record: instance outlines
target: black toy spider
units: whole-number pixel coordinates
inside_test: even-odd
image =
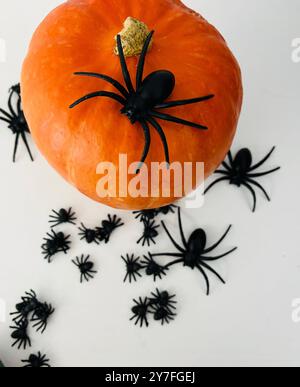
[[[84,240],[89,244],[94,243],[98,245],[100,244],[100,239],[96,230],[94,229],[87,229],[83,223],[81,223],[81,227],[79,229],[80,232],[79,235],[82,238],[79,240]]]
[[[124,224],[121,218],[118,218],[115,214],[113,217],[109,214],[107,220],[102,221],[102,223],[101,227],[96,228],[97,235],[100,240],[101,241],[105,241],[103,242],[108,243],[113,232],[114,231],[118,228],[123,226]]]
[[[22,302],[16,305],[16,312],[11,313],[12,316],[17,315],[12,320],[18,324],[28,319],[29,314],[31,313],[38,307],[39,303],[36,294],[32,289],[30,292],[26,292],[24,297],[22,297]]]
[[[50,360],[46,358],[46,355],[42,355],[41,352],[38,352],[38,354],[31,354],[27,360],[22,360],[22,363],[25,363],[24,368],[42,368],[44,367],[49,368],[51,367],[49,363]]]
[[[55,310],[52,306],[51,304],[43,303],[39,303],[38,307],[35,308],[31,321],[36,323],[32,327],[37,328],[37,332],[41,331],[43,334],[47,327],[49,317],[53,314]]]
[[[9,327],[14,330],[13,331],[11,335],[11,338],[15,340],[11,347],[13,347],[18,344],[18,349],[20,349],[23,345],[24,351],[27,347],[27,346],[31,347],[31,341],[27,333],[28,325],[28,321],[24,320],[14,326]]]
[[[140,297],[139,296],[139,301],[135,300],[136,299],[133,300],[135,304],[132,309],[133,315],[130,319],[130,321],[135,320],[135,325],[141,324],[140,325],[142,328],[145,324],[148,328],[149,325],[147,317],[147,315],[149,311],[149,300],[146,296],[144,300]]]
[[[162,70],[151,73],[143,80],[143,75],[146,56],[154,31],[152,31],[148,36],[146,40],[138,63],[136,77],[136,88],[134,88],[127,66],[124,54],[120,35],[117,36],[117,44],[121,67],[124,79],[127,89],[117,81],[106,75],[87,72],[76,72],[75,75],[93,77],[104,80],[114,86],[122,95],[105,91],[98,91],[87,95],[74,102],[69,108],[73,108],[83,102],[96,97],[106,97],[114,100],[120,103],[123,107],[120,112],[129,118],[132,124],[139,122],[143,128],[145,140],[145,144],[141,160],[141,165],[146,161],[151,144],[151,140],[149,124],[158,132],[164,147],[165,157],[168,165],[170,162],[169,151],[166,137],[162,128],[157,119],[164,120],[198,129],[207,130],[206,126],[201,125],[191,122],[157,111],[157,109],[164,109],[173,107],[193,104],[209,100],[215,96],[209,95],[203,97],[177,101],[165,102],[171,95],[175,87],[175,77],[170,71]]]
[[[178,207],[175,205],[168,205],[170,206],[165,206],[158,209],[157,212],[159,214],[166,215],[171,214],[169,213],[175,214],[176,210]]]
[[[157,305],[163,308],[165,308],[171,311],[172,309],[175,310],[176,310],[175,304],[177,304],[177,302],[173,299],[177,296],[173,295],[172,296],[168,293],[170,292],[164,291],[162,292],[158,289],[156,289],[156,293],[152,292],[151,294],[152,296],[150,299],[150,304],[153,305]]]
[[[93,270],[94,266],[94,264],[91,260],[90,262],[90,255],[86,256],[86,258],[83,254],[81,257],[82,258],[76,257],[76,260],[72,260],[73,264],[79,268],[81,274],[80,281],[82,284],[83,280],[84,280],[88,282],[89,280],[94,278],[93,274],[95,274],[98,272]]]
[[[52,210],[53,215],[52,213],[50,216],[49,224],[50,222],[51,224],[51,228],[55,228],[57,226],[65,223],[69,223],[74,225],[76,224],[75,221],[77,220],[75,212],[73,212],[71,207],[70,206],[69,210],[63,209],[63,208],[58,211]]]
[[[266,197],[268,201],[272,201],[271,200],[265,189],[257,182],[254,179],[270,174],[279,170],[281,168],[278,167],[268,171],[259,173],[252,173],[257,169],[265,163],[270,157],[276,148],[274,146],[271,151],[261,161],[254,165],[252,165],[253,158],[250,150],[246,148],[240,150],[234,159],[231,152],[228,153],[229,165],[225,160],[222,164],[226,170],[218,170],[215,172],[216,174],[225,175],[224,176],[214,181],[205,191],[206,193],[214,186],[218,183],[224,181],[229,181],[230,185],[235,185],[238,187],[244,186],[249,190],[252,195],[254,203],[253,208],[254,213],[256,209],[256,202],[257,202],[255,190],[252,187],[252,185],[260,189]]]
[[[34,161],[26,136],[30,133],[30,131],[27,123],[21,106],[21,101],[20,86],[19,84],[10,88],[9,93],[10,91],[8,102],[8,112],[0,108],[0,120],[8,124],[8,127],[12,132],[15,136],[15,141],[13,157],[13,162],[17,161],[16,160],[16,155],[20,137],[23,141],[26,147],[28,153],[32,161]],[[16,108],[14,109],[12,100],[14,95],[18,95],[17,96]]]
[[[157,278],[162,279],[163,276],[166,276],[166,271],[169,269],[160,265],[155,261],[150,253],[149,252],[149,256],[144,256],[144,259],[141,263],[145,269],[147,276],[152,276],[154,277],[154,281],[155,283]]]
[[[141,220],[139,221],[144,222],[148,220],[154,220],[157,215],[157,209],[145,209],[147,210],[134,211],[133,214],[136,215],[135,218]]]
[[[174,265],[182,263],[183,265],[193,269],[198,269],[205,279],[207,287],[207,296],[210,292],[210,286],[208,277],[204,269],[208,270],[216,276],[221,282],[225,284],[225,282],[221,276],[212,268],[206,263],[218,260],[234,252],[238,248],[235,248],[221,255],[214,257],[206,256],[211,252],[217,247],[218,247],[228,234],[231,228],[231,225],[218,242],[206,249],[207,238],[204,229],[197,229],[193,232],[188,240],[186,240],[183,229],[181,218],[181,212],[179,207],[178,214],[179,226],[183,248],[178,244],[171,235],[164,222],[162,224],[166,232],[173,244],[180,253],[173,253],[153,254],[152,257],[166,256],[178,258],[166,265],[165,268],[169,268]]]
[[[60,252],[64,252],[66,255],[70,248],[70,244],[71,242],[69,241],[70,235],[66,236],[63,232],[56,233],[53,229],[52,234],[48,233],[47,234],[47,238],[43,239],[47,242],[42,245],[42,253],[44,254],[44,258],[48,260],[49,263],[51,263],[51,258],[55,255]]]
[[[151,304],[149,312],[153,314],[155,322],[156,321],[161,321],[161,324],[164,325],[165,323],[169,324],[172,319],[173,321],[176,315],[175,313],[174,313],[169,309],[161,306],[157,304]]]
[[[142,242],[143,247],[147,243],[148,246],[150,246],[151,242],[154,244],[156,244],[155,238],[159,237],[157,236],[159,235],[157,229],[161,226],[157,225],[156,226],[155,220],[151,221],[150,220],[146,220],[145,222],[144,220],[144,230],[143,234],[139,240],[138,239],[137,244],[138,244]]]
[[[140,259],[138,256],[136,259],[133,253],[130,257],[127,253],[126,258],[122,256],[121,257],[124,262],[126,266],[126,274],[124,280],[124,284],[128,279],[131,284],[132,280],[137,281],[137,276],[142,277],[140,273],[140,272],[143,268],[143,267],[139,261]]]

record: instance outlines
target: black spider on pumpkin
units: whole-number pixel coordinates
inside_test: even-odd
[[[229,181],[230,184],[236,186],[240,188],[241,186],[245,187],[249,190],[252,195],[254,204],[253,205],[253,212],[255,212],[257,200],[255,191],[252,186],[259,188],[264,194],[268,201],[272,201],[271,200],[268,194],[261,184],[254,180],[256,178],[262,177],[278,171],[281,167],[278,167],[268,171],[259,173],[252,173],[260,167],[270,158],[276,148],[274,146],[272,149],[261,161],[254,165],[252,165],[253,160],[252,155],[250,150],[246,148],[240,150],[234,159],[230,150],[228,154],[229,165],[225,160],[222,164],[225,170],[218,170],[215,172],[216,174],[225,175],[224,176],[214,181],[205,191],[206,193],[214,186],[218,183],[224,181]]]
[[[50,360],[46,358],[46,355],[42,355],[41,352],[36,353],[38,354],[31,354],[27,360],[22,360],[22,362],[24,365],[25,363],[24,368],[49,368],[51,367],[49,363]]]
[[[142,277],[140,273],[140,272],[143,268],[143,267],[140,262],[140,258],[139,257],[135,257],[133,253],[131,256],[127,253],[126,258],[122,256],[121,257],[124,262],[126,266],[126,274],[124,280],[124,282],[126,282],[128,278],[130,284],[134,279],[135,283],[137,281],[137,277]]]
[[[49,318],[53,314],[55,310],[52,306],[53,305],[45,303],[39,303],[39,305],[35,308],[31,321],[35,323],[32,327],[37,328],[37,332],[41,331],[43,334],[47,327]]]
[[[193,232],[188,240],[186,240],[183,229],[181,217],[181,211],[178,207],[178,214],[179,228],[183,245],[182,248],[174,239],[163,221],[162,224],[166,232],[173,244],[179,252],[177,253],[172,253],[152,254],[152,257],[173,257],[177,259],[167,264],[164,269],[167,269],[176,264],[181,264],[192,269],[198,269],[205,279],[207,287],[207,296],[210,292],[210,286],[208,277],[205,271],[205,269],[214,274],[221,282],[225,284],[223,278],[206,262],[212,262],[220,259],[234,252],[238,248],[235,248],[221,255],[214,257],[206,256],[211,252],[217,247],[218,247],[228,234],[231,228],[231,225],[218,242],[208,248],[206,247],[207,241],[206,232],[202,229],[197,229]]]
[[[163,266],[162,266],[155,261],[150,253],[149,252],[149,257],[144,255],[144,259],[141,263],[146,272],[147,277],[148,276],[153,276],[154,281],[155,283],[157,278],[162,279],[162,277],[167,275],[166,272],[169,269]]]
[[[96,230],[87,228],[83,223],[81,223],[81,227],[79,229],[79,236],[81,237],[80,240],[84,240],[89,244],[95,243],[95,244],[99,245],[100,243],[100,239],[98,234]]]
[[[21,105],[21,97],[20,84],[11,87],[9,91],[8,108],[8,112],[0,108],[0,120],[6,123],[8,127],[12,132],[15,136],[15,140],[13,156],[13,162],[17,161],[16,160],[16,155],[19,143],[20,137],[24,143],[28,153],[32,161],[34,161],[27,139],[27,134],[31,134],[23,112]],[[13,106],[13,98],[16,94],[17,98],[15,109]]]
[[[150,306],[148,298],[143,299],[140,296],[138,301],[134,299],[134,304],[135,304],[132,309],[133,316],[130,319],[130,321],[135,320],[135,325],[141,324],[140,325],[140,327],[146,326],[147,328],[149,325],[147,316],[149,312],[149,306]]]
[[[142,243],[142,246],[145,246],[146,242],[149,247],[152,241],[153,244],[156,244],[155,238],[159,237],[157,236],[159,235],[157,230],[160,226],[156,224],[155,220],[151,221],[150,220],[146,220],[143,224],[144,224],[144,229],[143,234],[139,240],[138,239],[137,244]]]
[[[122,221],[122,219],[117,217],[116,215],[112,216],[109,214],[107,220],[102,221],[101,226],[96,228],[96,232],[98,237],[101,242],[103,241],[107,244],[108,243],[113,232],[118,228],[123,226],[124,224]]]
[[[28,320],[24,320],[19,323],[16,324],[16,326],[12,326],[9,328],[13,330],[13,331],[11,335],[11,338],[15,340],[12,345],[12,347],[16,346],[17,345],[19,350],[23,345],[24,351],[27,347],[27,346],[31,347],[31,341],[29,337],[27,332],[28,328]]]
[[[52,210],[52,215],[51,213],[49,223],[51,224],[51,228],[55,228],[57,226],[62,224],[67,223],[75,225],[75,221],[77,220],[76,215],[77,214],[73,211],[71,206],[68,210],[64,209],[63,208],[58,211]]]
[[[48,260],[49,263],[51,263],[51,258],[55,255],[60,252],[64,252],[66,255],[70,247],[70,235],[66,236],[63,232],[56,233],[53,229],[52,234],[48,233],[47,234],[47,238],[43,239],[47,242],[42,245],[42,253],[44,254],[44,258]]]
[[[83,254],[80,259],[78,256],[75,260],[72,260],[73,264],[78,267],[79,270],[81,275],[80,280],[81,284],[84,280],[88,282],[89,280],[94,278],[94,274],[98,273],[96,272],[98,271],[93,270],[94,266],[94,264],[90,259],[90,255],[86,256],[86,258]]]
[[[28,319],[29,314],[31,313],[38,307],[39,303],[36,293],[32,290],[30,292],[26,292],[24,297],[22,297],[22,302],[17,304],[16,307],[16,312],[10,313],[10,315],[15,316],[12,320],[18,324]]]
[[[104,80],[114,86],[122,95],[106,91],[99,91],[91,93],[75,101],[70,107],[71,109],[88,100],[97,97],[106,97],[114,100],[120,103],[123,107],[120,112],[129,118],[132,124],[139,122],[143,128],[145,140],[145,144],[141,159],[141,165],[144,163],[148,155],[151,143],[150,129],[149,124],[156,130],[160,137],[164,147],[165,157],[167,164],[170,164],[169,150],[167,140],[163,130],[157,119],[168,121],[178,124],[204,130],[209,129],[205,126],[184,120],[180,118],[160,112],[156,109],[163,109],[186,105],[194,104],[212,99],[214,95],[209,95],[202,97],[184,100],[165,102],[171,95],[175,87],[175,75],[169,71],[164,70],[156,71],[150,74],[143,80],[143,76],[145,61],[149,46],[153,36],[154,30],[148,36],[142,50],[137,68],[136,79],[136,88],[134,88],[129,71],[127,66],[120,35],[117,36],[117,44],[121,67],[124,79],[127,89],[117,81],[106,75],[88,72],[76,72],[75,75],[93,77]]]

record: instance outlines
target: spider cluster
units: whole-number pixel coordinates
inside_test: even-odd
[[[12,134],[15,135],[15,141],[13,155],[13,162],[17,161],[16,160],[16,156],[19,143],[20,139],[22,140],[26,148],[28,153],[31,160],[34,161],[27,139],[27,135],[30,134],[30,131],[23,112],[22,107],[21,96],[20,83],[11,87],[9,91],[9,96],[7,106],[7,111],[3,109],[0,109],[0,120],[6,123],[9,130],[11,130]]]
[[[154,282],[155,282],[157,278],[162,279],[167,273],[168,268],[162,266],[154,260],[150,253],[148,255],[144,255],[143,260],[139,257],[135,257],[133,253],[132,255],[127,254],[125,258],[124,256],[121,257],[126,267],[126,274],[123,282],[129,281],[129,283],[136,281],[140,277],[142,277],[141,272],[144,269],[147,276],[153,276]]]
[[[26,292],[24,296],[21,298],[21,302],[16,305],[16,311],[10,314],[13,316],[13,321],[15,325],[10,327],[13,331],[12,332],[11,337],[14,341],[11,347],[17,346],[19,350],[23,346],[24,350],[29,346],[31,346],[31,340],[28,334],[29,323],[32,323],[33,328],[38,332],[44,333],[47,327],[49,318],[55,311],[51,304],[45,302],[41,302],[37,297],[36,293],[32,289],[30,292]]]
[[[150,296],[145,298],[139,297],[138,300],[134,299],[134,305],[131,310],[133,314],[129,321],[134,321],[135,325],[139,325],[141,327],[145,326],[148,327],[149,325],[149,315],[152,315],[154,320],[159,322],[163,325],[165,324],[169,324],[176,316],[175,312],[177,303],[174,298],[177,296],[173,295],[170,295],[170,293],[166,291],[161,291],[156,288],[156,292],[152,292]]]
[[[134,211],[133,214],[134,214],[136,219],[140,220],[142,222],[154,220],[158,215],[167,215],[171,213],[175,214],[175,212],[178,207],[175,205],[168,205],[170,206],[166,206],[156,209],[145,209],[147,210]]]

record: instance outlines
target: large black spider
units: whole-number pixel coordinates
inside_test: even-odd
[[[146,275],[149,276],[153,276],[155,283],[157,278],[162,279],[163,276],[166,276],[166,270],[167,272],[168,268],[162,266],[155,261],[150,253],[149,252],[149,256],[145,256],[144,254],[144,259],[141,263],[146,272]]]
[[[72,207],[71,206],[68,210],[64,209],[63,208],[58,211],[52,210],[53,215],[51,213],[49,223],[51,224],[51,228],[55,228],[57,226],[65,223],[69,223],[75,225],[75,221],[77,220],[76,215],[74,211],[72,211]]]
[[[83,223],[81,223],[81,227],[79,228],[80,234],[79,232],[79,236],[81,236],[80,240],[84,240],[89,244],[94,243],[98,245],[100,244],[100,239],[98,234],[96,230],[87,228],[86,227]]]
[[[31,321],[35,323],[32,327],[37,328],[37,332],[41,331],[43,334],[47,327],[49,317],[53,314],[55,310],[52,306],[51,304],[43,303],[39,303],[39,305],[35,308]]]
[[[163,130],[157,119],[164,120],[198,129],[207,130],[206,126],[184,120],[180,118],[157,111],[157,109],[163,109],[193,104],[209,100],[215,96],[209,95],[203,97],[177,101],[165,102],[171,95],[175,87],[175,76],[169,71],[164,70],[156,71],[150,74],[143,80],[143,75],[146,56],[154,31],[147,36],[138,64],[136,76],[136,89],[133,85],[124,54],[120,35],[117,36],[117,44],[121,67],[124,79],[127,89],[117,81],[106,75],[88,72],[76,72],[75,75],[93,77],[104,80],[114,86],[122,95],[106,91],[99,91],[91,93],[75,101],[70,107],[71,109],[88,100],[97,97],[106,97],[114,100],[120,103],[123,107],[120,112],[129,118],[132,124],[139,122],[143,128],[145,140],[145,144],[141,159],[141,164],[144,163],[148,155],[151,143],[150,129],[149,124],[158,132],[164,147],[165,156],[167,164],[170,164],[169,150],[167,140]]]
[[[82,258],[76,257],[76,260],[72,260],[73,264],[78,267],[81,274],[80,279],[81,284],[85,279],[87,282],[95,277],[92,275],[97,273],[97,271],[93,270],[94,266],[94,264],[91,260],[90,262],[90,255],[86,256],[86,258],[83,254],[81,257]]]
[[[17,324],[28,319],[29,314],[31,313],[38,307],[39,303],[36,294],[32,289],[30,292],[26,292],[24,297],[22,297],[22,302],[16,305],[16,312],[11,313],[10,315],[14,316],[13,321],[17,323]]]
[[[254,213],[256,209],[256,202],[257,202],[255,190],[252,187],[252,185],[260,189],[266,197],[268,201],[272,201],[271,200],[265,189],[257,182],[254,179],[270,174],[279,170],[281,168],[278,167],[268,171],[259,173],[252,173],[257,169],[263,165],[270,157],[276,148],[274,146],[272,149],[261,161],[254,165],[252,165],[253,160],[252,155],[250,150],[246,148],[240,150],[234,159],[231,152],[228,153],[229,165],[225,160],[222,164],[226,170],[218,170],[215,172],[216,174],[225,175],[224,176],[214,181],[205,191],[206,193],[214,186],[218,183],[224,181],[229,181],[230,185],[235,185],[238,187],[242,186],[247,188],[252,195],[254,203],[253,208]]]
[[[149,312],[149,300],[146,296],[144,300],[143,301],[142,297],[139,297],[139,301],[135,300],[136,299],[133,300],[135,305],[134,305],[132,309],[133,315],[130,319],[130,321],[135,320],[135,325],[141,324],[140,325],[142,328],[145,324],[148,328],[149,324],[148,321],[147,316]]]
[[[218,260],[234,252],[238,248],[235,248],[221,255],[214,257],[206,256],[211,252],[217,247],[218,247],[228,234],[231,228],[231,225],[218,242],[206,249],[207,238],[204,229],[197,229],[193,232],[188,240],[186,240],[183,229],[181,217],[181,211],[178,207],[178,214],[179,226],[183,247],[180,246],[174,239],[163,221],[162,224],[166,232],[173,244],[180,253],[172,253],[152,254],[153,257],[164,256],[173,257],[177,259],[167,264],[164,268],[169,268],[176,264],[181,264],[192,269],[198,269],[205,279],[207,287],[207,296],[210,292],[210,286],[208,277],[205,271],[205,269],[214,274],[221,282],[225,284],[223,278],[206,262],[210,262]]]
[[[100,240],[100,241],[104,241],[107,245],[113,232],[118,228],[123,226],[124,224],[122,221],[122,219],[117,217],[116,215],[112,216],[109,214],[107,220],[102,221],[101,227],[97,227],[96,230],[97,235]]]
[[[143,234],[139,240],[137,241],[137,245],[138,244],[142,242],[142,246],[145,246],[146,242],[149,247],[152,241],[153,244],[156,244],[155,238],[159,237],[157,236],[159,235],[157,230],[160,226],[156,224],[155,220],[151,221],[149,220],[145,220],[144,223],[144,229]]]
[[[70,244],[71,242],[69,241],[70,235],[66,236],[63,232],[56,233],[53,229],[52,234],[48,233],[47,234],[47,238],[43,239],[47,242],[42,245],[42,253],[44,254],[44,258],[48,260],[49,263],[51,263],[51,258],[55,255],[60,252],[64,252],[66,255],[70,248]]]
[[[27,346],[31,347],[31,341],[29,337],[27,332],[28,326],[28,320],[24,320],[19,323],[16,324],[16,326],[12,326],[10,327],[13,331],[11,335],[11,338],[15,340],[11,347],[13,347],[18,344],[18,349],[20,349],[23,345],[24,351],[27,347]]]
[[[34,161],[26,136],[30,133],[30,131],[23,112],[21,105],[21,99],[20,84],[11,87],[9,91],[8,108],[8,112],[0,108],[0,120],[8,124],[8,127],[12,132],[15,136],[15,141],[13,157],[13,162],[17,161],[16,160],[16,155],[20,137],[23,141],[26,147],[28,153],[32,161]],[[13,106],[13,98],[15,94],[17,96],[17,100],[15,108]]]
[[[27,360],[22,360],[22,363],[25,363],[24,368],[42,368],[44,367],[49,368],[51,367],[49,363],[50,360],[46,358],[46,355],[42,355],[41,352],[36,353],[38,354],[31,354]]]
[[[140,273],[140,272],[143,268],[143,267],[139,261],[141,257],[135,257],[133,253],[130,257],[127,253],[126,258],[122,256],[121,257],[124,262],[126,266],[126,274],[124,280],[124,284],[128,279],[131,284],[132,280],[137,281],[137,276],[142,277]]]

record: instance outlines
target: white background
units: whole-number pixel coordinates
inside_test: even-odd
[[[146,278],[131,286],[123,284],[124,268],[120,259],[121,253],[132,252],[140,254],[145,251],[135,245],[142,228],[129,213],[120,213],[126,222],[126,227],[114,235],[113,243],[97,249],[78,242],[74,226],[64,228],[72,233],[73,247],[70,255],[57,257],[52,265],[48,265],[41,256],[41,241],[48,228],[47,222],[50,209],[73,205],[81,220],[92,226],[98,225],[110,209],[91,202],[65,183],[47,164],[34,148],[35,161],[32,165],[21,145],[16,165],[11,163],[13,138],[1,123],[0,158],[1,188],[0,195],[0,297],[6,304],[8,313],[26,289],[34,288],[41,297],[56,306],[56,312],[43,336],[31,332],[33,344],[32,352],[40,350],[47,353],[54,366],[300,366],[300,323],[292,322],[293,301],[300,298],[299,190],[300,138],[299,114],[300,102],[300,64],[292,61],[292,40],[300,36],[300,0],[186,0],[186,4],[200,12],[222,32],[241,64],[244,78],[245,99],[234,151],[243,146],[251,147],[256,159],[260,159],[276,144],[277,151],[266,167],[283,166],[280,172],[261,180],[273,198],[271,205],[260,195],[256,214],[251,214],[249,194],[227,185],[221,185],[210,193],[203,208],[198,210],[184,210],[184,223],[188,233],[196,227],[205,227],[211,242],[215,241],[231,222],[235,227],[219,251],[238,245],[238,252],[213,266],[226,278],[228,284],[224,286],[212,278],[212,294],[209,298],[204,295],[204,281],[198,273],[181,267],[176,268],[159,286],[177,294],[178,302],[178,316],[175,322],[164,328],[154,322],[149,329],[140,329],[128,322],[132,297],[145,296],[155,288],[151,278]],[[0,64],[0,106],[4,107],[7,100],[7,89],[19,80],[19,73],[29,40],[37,24],[60,1],[50,0],[2,1],[0,20],[0,38],[6,42],[7,52],[6,62]],[[8,315],[7,321],[0,324],[0,358],[9,366],[19,366],[21,358],[26,358],[31,351],[17,351],[11,347]],[[78,272],[69,260],[80,253],[90,253],[97,263],[98,275],[90,284],[80,286]],[[161,250],[171,249],[168,241],[163,234],[158,241]],[[176,217],[172,216],[167,221],[173,233],[176,232]]]

